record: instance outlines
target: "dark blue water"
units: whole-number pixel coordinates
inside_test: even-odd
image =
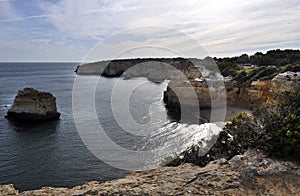
[[[17,188],[22,190],[35,189],[44,186],[57,186],[61,187],[78,185],[88,181],[94,180],[103,181],[121,177],[125,175],[127,171],[121,170],[108,165],[98,160],[85,146],[77,133],[72,114],[72,91],[75,74],[76,63],[1,63],[0,66],[0,184],[13,183]],[[24,126],[16,125],[8,121],[4,117],[18,90],[25,87],[31,87],[53,93],[57,98],[57,106],[62,115],[59,121],[33,126],[28,125]]]
[[[17,189],[24,190],[36,189],[44,186],[65,187],[70,187],[82,184],[89,181],[105,181],[122,177],[132,169],[146,167],[150,165],[157,165],[167,157],[179,153],[192,144],[196,143],[202,138],[207,137],[207,133],[214,133],[209,124],[197,125],[180,124],[169,119],[162,98],[163,92],[167,85],[166,81],[160,84],[153,83],[144,78],[137,78],[129,80],[124,80],[120,78],[107,78],[92,76],[78,76],[74,73],[77,63],[0,63],[0,184],[13,183]],[[18,90],[26,87],[32,87],[39,90],[50,92],[56,96],[58,109],[61,114],[60,120],[37,125],[22,125],[13,123],[4,118]],[[74,92],[74,80],[79,84]],[[99,129],[100,123],[104,133]],[[134,156],[133,152],[137,154],[143,156]],[[80,99],[74,101],[74,96]],[[96,112],[92,112],[95,107]],[[91,93],[94,89],[95,93]]]

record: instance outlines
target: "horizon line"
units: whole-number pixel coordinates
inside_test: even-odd
[[[86,63],[102,61],[122,60],[135,59],[159,59],[166,58],[164,59],[170,58],[174,58],[197,59],[203,59],[207,57],[218,58],[231,58],[238,57],[244,54],[246,54],[249,56],[253,55],[258,52],[265,54],[269,51],[280,50],[284,51],[285,50],[292,50],[299,51],[300,49],[300,48],[272,48],[274,49],[258,50],[255,52],[240,52],[240,54],[238,55],[219,55],[221,56],[214,55],[216,56],[209,55],[203,58],[197,57],[189,57],[175,56],[169,57],[171,56],[159,56],[161,57],[155,56],[156,57],[152,56],[144,57],[145,56],[137,57],[131,57],[111,59],[100,59],[93,61],[77,61],[67,60],[58,61],[60,60],[51,61],[39,60],[41,61],[36,60],[30,61],[26,60],[22,61],[18,60],[19,61],[9,61],[11,60],[5,61],[0,61],[0,63]]]

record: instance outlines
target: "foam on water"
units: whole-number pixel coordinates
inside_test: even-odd
[[[157,133],[156,133],[150,137],[150,143],[153,142],[159,147],[153,150],[155,156],[152,162],[148,164],[156,165],[161,163],[167,157],[178,155],[189,147],[195,145],[201,146],[203,151],[198,153],[204,154],[210,149],[216,140],[216,137],[222,129],[214,123],[207,123],[199,125],[193,124],[194,125],[181,124],[176,122],[172,122],[167,124],[163,127],[157,130]]]

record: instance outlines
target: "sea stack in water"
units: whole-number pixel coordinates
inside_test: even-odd
[[[38,91],[32,88],[24,88],[23,90],[19,90],[17,95],[14,100],[12,107],[8,110],[6,118],[10,120],[23,121],[40,121],[55,120],[60,118],[60,114],[57,110],[56,103],[56,99],[51,93]]]

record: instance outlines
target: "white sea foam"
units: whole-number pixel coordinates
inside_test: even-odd
[[[178,155],[189,147],[193,145],[200,145],[202,148],[202,153],[206,153],[213,145],[216,139],[216,137],[222,129],[222,128],[213,123],[207,123],[199,125],[190,125],[173,122],[168,124],[165,126],[157,130],[157,132],[153,135],[151,137],[150,141],[155,143],[155,144],[159,143],[157,148],[154,149],[153,152],[155,154],[154,158],[150,164],[158,164],[167,157]]]

